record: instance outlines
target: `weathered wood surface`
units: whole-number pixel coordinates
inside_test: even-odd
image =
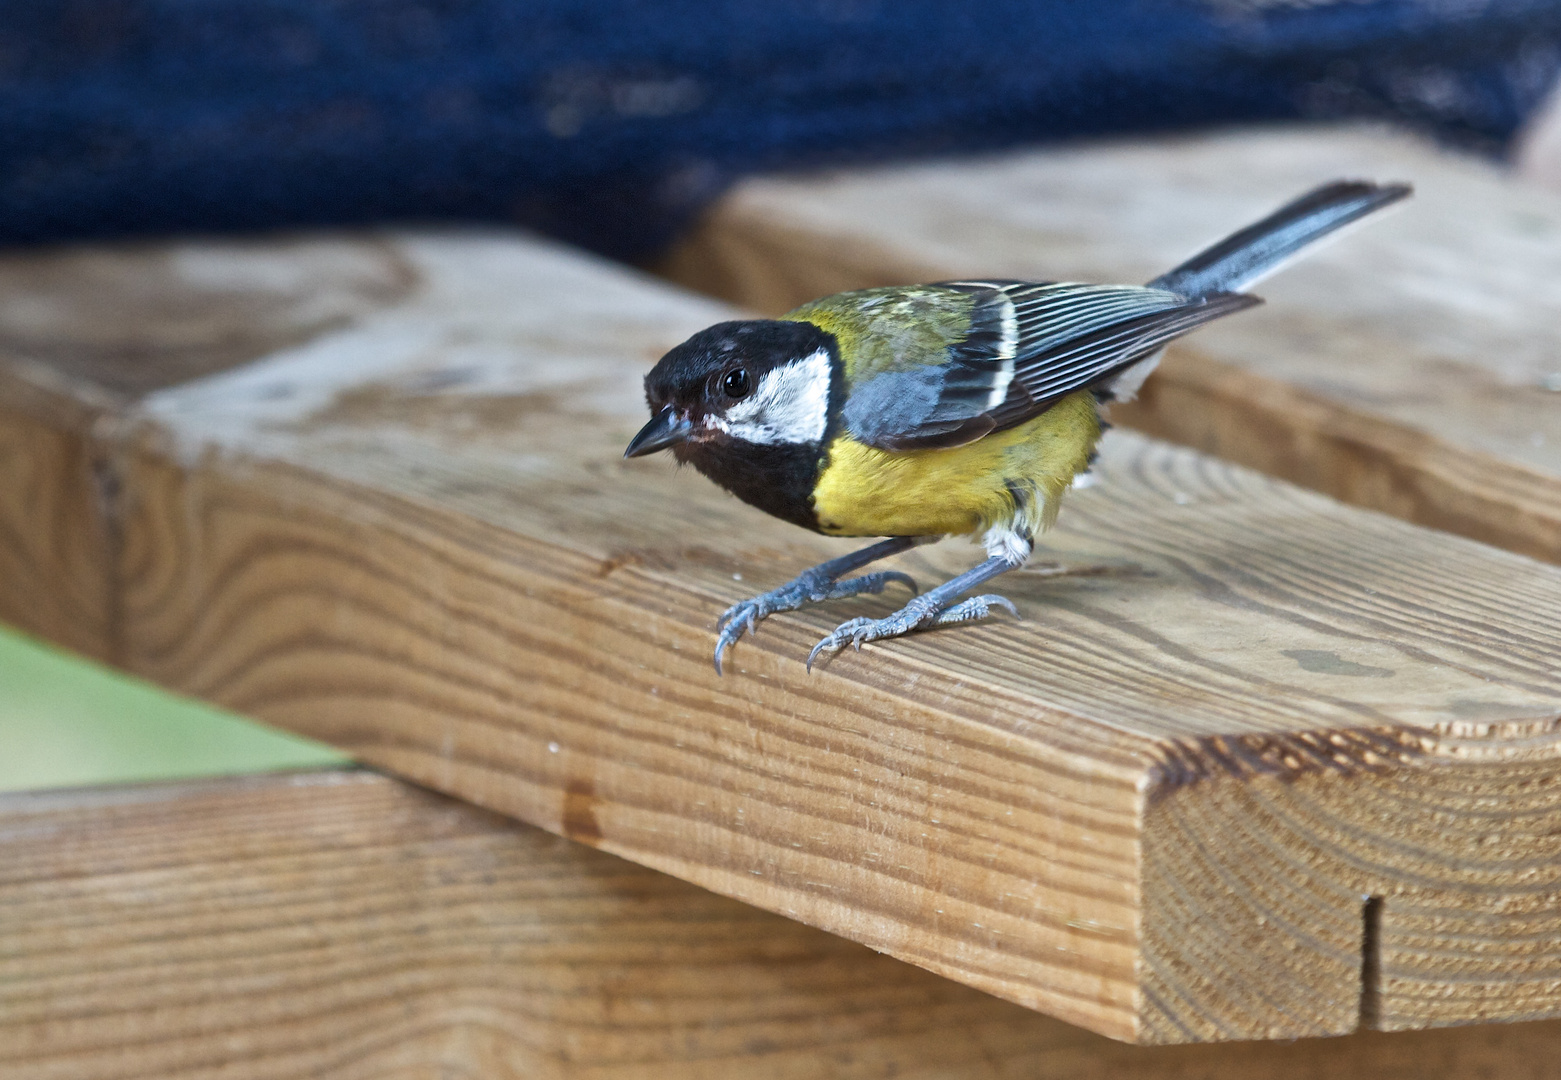
[[[150,391],[254,360],[338,327],[402,297],[412,279],[391,245],[362,237],[208,241],[142,246],[66,248],[0,257],[0,509],[0,616],[23,629],[99,659],[114,660],[115,586],[110,569],[116,480],[90,435],[94,423]]]
[[[1100,486],[1074,494],[1036,569],[1004,581],[1026,617],[842,655],[808,677],[806,647],[843,616],[883,608],[873,599],[771,620],[718,680],[710,669],[711,621],[725,604],[843,546],[766,519],[663,461],[619,458],[643,417],[638,378],[662,350],[728,310],[590,260],[502,236],[421,235],[384,240],[410,279],[403,298],[244,366],[156,390],[94,422],[91,453],[113,477],[113,654],[147,677],[341,746],[360,759],[1121,1039],[1155,1042],[1300,1036],[1561,1014],[1561,801],[1555,799],[1561,684],[1561,569],[1354,509],[1198,455],[1120,432],[1107,441]],[[903,562],[924,579],[969,563],[971,549],[953,542]]]
[[[1141,282],[1320,181],[1345,175],[1414,182],[1417,195],[1403,207],[1253,287],[1269,305],[1208,327],[1176,344],[1136,405],[1116,411],[1117,421],[1360,505],[1561,563],[1561,197],[1505,177],[1491,164],[1445,153],[1393,132],[1353,128],[1285,129],[1055,149],[983,160],[748,181],[722,201],[664,268],[676,280],[756,310],[777,312],[827,292],[869,285],[975,276]]]
[[[1191,1080],[1220,1078],[1438,1080],[1537,1080],[1561,1076],[1561,1021],[1282,1043],[1150,1048],[1126,1046],[996,999],[842,940],[531,828],[369,773],[324,772],[175,785],[0,796],[0,1072],[33,1080],[217,1080],[481,1077],[485,1080],[879,1078]]]

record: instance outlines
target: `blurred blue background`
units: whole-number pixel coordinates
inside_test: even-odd
[[[989,149],[1090,134],[1274,118],[1389,117],[1497,154],[1561,69],[1561,3],[1553,0],[1132,0],[1117,3],[999,0],[967,5],[937,0],[532,0],[0,0],[0,244],[151,233],[442,219],[517,221],[622,258],[650,258],[732,179],[756,170]]]

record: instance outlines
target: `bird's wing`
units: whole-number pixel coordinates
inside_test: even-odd
[[[1207,322],[1261,302],[1254,296],[1219,293],[1192,298],[1165,290],[1132,286],[961,280],[936,287],[966,293],[972,301],[969,330],[938,357],[881,370],[853,382],[843,409],[844,424],[855,439],[889,451],[957,446],[1030,419],[1069,393],[1101,384],[1125,368],[1154,354],[1171,340]]]

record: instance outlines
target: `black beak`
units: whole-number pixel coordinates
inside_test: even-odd
[[[625,458],[638,457],[661,450],[686,440],[694,428],[689,419],[677,415],[672,406],[667,406],[639,431],[629,444],[624,453]]]

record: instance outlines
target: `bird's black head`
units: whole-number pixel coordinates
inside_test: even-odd
[[[737,442],[758,445],[819,445],[826,430],[838,351],[835,338],[810,322],[777,320],[723,322],[700,332],[664,355],[645,379],[646,395],[654,419],[631,442],[625,456],[638,456],[671,446],[680,459],[697,461],[699,445],[724,446]]]
[[[817,529],[811,498],[835,398],[839,393],[839,351],[835,337],[809,322],[775,320],[725,322],[705,329],[665,355],[644,380],[652,419],[629,444],[624,456],[633,458],[665,448],[744,501],[790,522]]]

